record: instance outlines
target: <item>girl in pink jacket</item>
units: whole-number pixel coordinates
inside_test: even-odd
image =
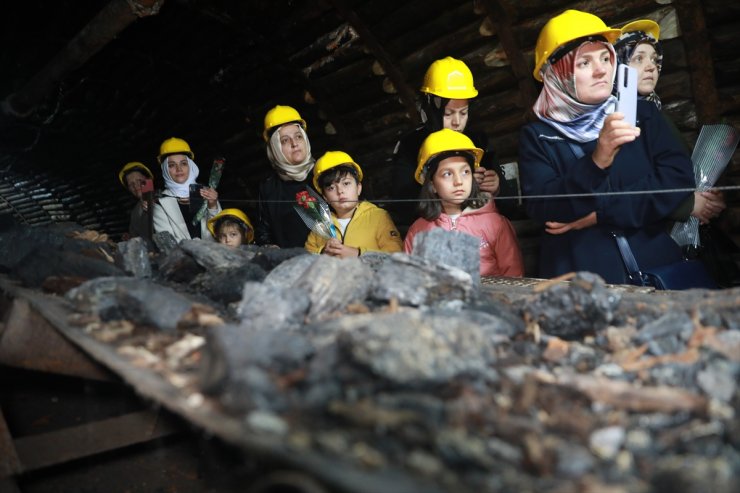
[[[522,277],[524,272],[522,257],[512,225],[505,217],[497,213],[488,197],[481,193],[473,176],[474,169],[478,167],[483,153],[465,134],[444,128],[427,136],[420,149],[415,177],[422,186],[419,207],[420,218],[415,221],[408,230],[404,243],[405,253],[412,253],[414,235],[438,227],[448,230],[462,232],[480,238],[480,267],[482,276]]]

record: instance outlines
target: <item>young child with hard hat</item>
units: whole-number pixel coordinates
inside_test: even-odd
[[[252,243],[254,236],[254,229],[251,222],[246,214],[239,209],[233,208],[227,208],[208,220],[208,228],[212,235],[220,243],[235,248]]]
[[[462,232],[480,239],[480,275],[488,276],[522,277],[524,272],[522,257],[513,227],[507,218],[496,212],[491,201],[481,193],[478,183],[473,177],[474,170],[479,166],[483,150],[475,146],[470,138],[463,134],[449,129],[443,129],[429,135],[423,142],[419,152],[417,168],[414,176],[417,182],[422,185],[418,207],[421,217],[411,225],[404,241],[404,250],[412,254],[414,237],[421,232],[437,228]]]
[[[312,253],[320,253],[340,257],[355,257],[369,251],[390,252],[402,252],[401,237],[389,214],[383,209],[367,201],[360,200],[363,175],[362,169],[347,153],[340,151],[328,151],[319,159],[313,171],[313,185],[320,192],[332,210],[332,221],[338,233],[338,238],[326,239],[312,231],[307,238],[305,245],[306,250]]]

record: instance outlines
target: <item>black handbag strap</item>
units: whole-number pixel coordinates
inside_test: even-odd
[[[639,267],[627,240],[623,235],[612,232],[612,236],[615,238],[618,248],[626,269],[629,281],[633,284],[638,285],[645,285],[644,277]]]

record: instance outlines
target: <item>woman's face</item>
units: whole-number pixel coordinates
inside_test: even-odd
[[[466,126],[468,120],[469,102],[465,99],[451,99],[445,107],[443,119],[443,128],[463,132]]]
[[[576,97],[581,103],[590,104],[598,104],[606,100],[612,92],[613,76],[613,67],[611,59],[611,51],[602,43],[596,43],[590,42],[580,47],[576,56],[574,72],[575,77]]]
[[[278,131],[279,133],[281,149],[285,157],[291,164],[296,165],[301,164],[305,159],[307,155],[307,148],[305,140],[298,124],[294,124],[282,126]]]
[[[660,73],[658,66],[658,56],[653,45],[649,43],[642,43],[637,45],[631,57],[629,65],[637,70],[638,74],[638,93],[642,96],[647,96],[654,91],[657,84]]]
[[[186,183],[189,177],[190,170],[187,156],[183,154],[175,154],[167,157],[167,165],[170,176],[176,183],[181,184]]]
[[[128,173],[125,177],[126,186],[130,193],[134,195],[138,199],[142,199],[142,187],[145,185],[147,178],[144,174],[138,171],[133,171]]]

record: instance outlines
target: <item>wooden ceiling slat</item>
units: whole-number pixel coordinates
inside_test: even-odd
[[[384,47],[370,29],[357,14],[344,0],[331,0],[333,4],[343,18],[356,30],[365,46],[370,50],[381,65],[386,74],[394,86],[400,97],[403,104],[412,120],[416,123],[418,119],[415,102],[415,92],[409,85],[399,67],[398,63],[390,53]]]
[[[507,57],[517,82],[522,98],[522,103],[525,108],[531,107],[537,97],[538,93],[534,83],[529,63],[525,60],[524,56],[513,34],[511,18],[499,0],[480,0],[488,18],[495,28],[498,37],[502,47]]]
[[[703,9],[700,3],[692,0],[676,0],[675,6],[682,33],[688,61],[688,68],[692,82],[693,96],[698,118],[700,124],[715,123],[719,121],[719,100],[714,75],[714,66],[711,54],[712,52]]]

